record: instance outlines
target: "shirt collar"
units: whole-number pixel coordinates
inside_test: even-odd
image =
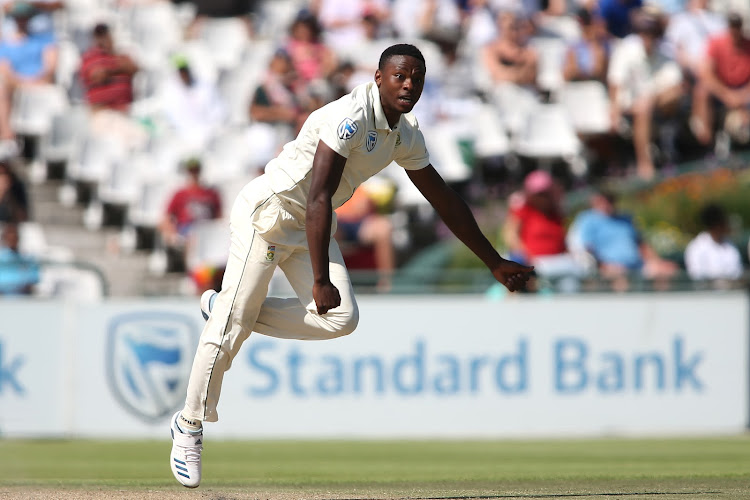
[[[375,124],[376,129],[391,130],[383,109],[377,84],[372,83],[370,94],[372,99],[373,105]],[[400,124],[401,118],[399,118],[399,122],[394,126],[393,130],[397,129]]]

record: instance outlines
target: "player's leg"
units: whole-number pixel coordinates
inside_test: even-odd
[[[356,328],[359,316],[358,309],[349,276],[338,245],[332,238],[329,247],[329,270],[331,281],[339,291],[341,298],[341,305],[323,315],[318,315],[312,293],[314,278],[308,249],[300,246],[288,257],[279,264],[296,293],[298,298],[280,298],[270,297],[265,300],[255,325],[254,331],[273,337],[309,340],[315,340],[335,338],[349,334]]]

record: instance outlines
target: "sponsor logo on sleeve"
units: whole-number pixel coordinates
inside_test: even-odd
[[[376,145],[378,137],[377,131],[371,130],[369,130],[367,135],[366,142],[366,147],[368,152],[372,151]]]
[[[343,140],[348,140],[357,133],[358,127],[354,121],[349,118],[345,118],[338,127],[338,134],[339,138]]]

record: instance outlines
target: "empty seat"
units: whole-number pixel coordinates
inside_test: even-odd
[[[558,104],[539,104],[527,117],[526,122],[514,144],[513,148],[515,152],[521,155],[533,158],[559,158],[568,159],[579,154],[581,150],[581,144],[564,108]]]
[[[578,133],[587,135],[608,133],[611,128],[611,123],[609,111],[609,99],[607,90],[603,83],[597,81],[567,82],[560,90],[558,97],[560,103],[566,111],[574,128]]]
[[[14,93],[11,114],[11,126],[15,132],[22,135],[41,136],[49,131],[53,117],[67,108],[67,97],[63,88],[56,85],[34,85],[32,86],[22,86],[17,88]]]

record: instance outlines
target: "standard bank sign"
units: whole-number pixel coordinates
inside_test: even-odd
[[[130,412],[148,422],[161,420],[183,404],[198,333],[192,318],[185,315],[167,312],[138,312],[124,314],[114,317],[109,324],[107,340],[107,375],[110,388],[118,402]]]

